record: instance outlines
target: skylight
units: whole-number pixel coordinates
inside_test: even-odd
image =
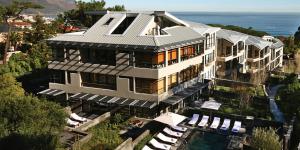
[[[110,18],[102,25],[109,25],[112,21],[114,18]]]
[[[113,34],[123,34],[126,30],[132,23],[136,17],[137,16],[126,16],[126,17],[119,25],[112,33]]]

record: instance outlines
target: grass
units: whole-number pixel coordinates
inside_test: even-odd
[[[121,129],[127,126],[128,126],[128,124],[127,120],[123,120],[120,116],[121,115],[117,114],[114,116],[109,120],[107,120],[95,126],[88,130],[88,132],[92,133],[92,138],[86,143],[81,146],[81,150],[90,150],[99,149],[112,150],[114,149],[124,141],[121,137],[119,133]]]

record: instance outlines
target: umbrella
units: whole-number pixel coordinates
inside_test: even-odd
[[[213,110],[219,110],[219,109],[221,105],[221,103],[219,103],[214,100],[208,100],[210,101],[206,101],[202,104],[201,108],[203,108]]]
[[[187,117],[177,114],[170,112],[166,112],[168,113],[165,113],[154,119],[156,121],[172,126],[176,126],[180,123],[187,118]]]

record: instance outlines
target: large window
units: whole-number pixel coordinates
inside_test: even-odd
[[[97,74],[93,73],[87,73],[81,72],[82,86],[91,87],[101,88],[106,89],[116,90],[116,76],[112,75]]]
[[[50,83],[56,83],[65,84],[65,71],[61,70],[50,70]]]
[[[160,94],[165,92],[165,82],[164,78],[159,80],[153,79],[139,78],[135,78],[136,86],[136,92],[140,93],[153,94]]]
[[[147,68],[160,68],[164,66],[165,60],[165,52],[153,53],[139,52],[135,52],[135,65],[136,67]]]
[[[178,85],[178,80],[177,82],[178,76],[177,78],[177,73],[175,73],[170,75],[169,74],[168,81],[168,89],[171,89]]]
[[[100,64],[103,65],[111,65],[115,66],[116,65],[116,61],[115,52],[114,50],[96,49],[82,49],[80,50],[81,62],[84,63]]]
[[[56,61],[64,61],[64,55],[65,51],[64,53],[64,47],[52,47],[52,59]]]

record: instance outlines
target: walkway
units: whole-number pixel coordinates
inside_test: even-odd
[[[283,114],[278,107],[274,99],[275,99],[275,97],[279,88],[283,86],[284,85],[277,85],[272,87],[271,87],[267,89],[267,95],[269,99],[269,103],[271,112],[273,115],[276,121],[284,123],[285,120]]]

